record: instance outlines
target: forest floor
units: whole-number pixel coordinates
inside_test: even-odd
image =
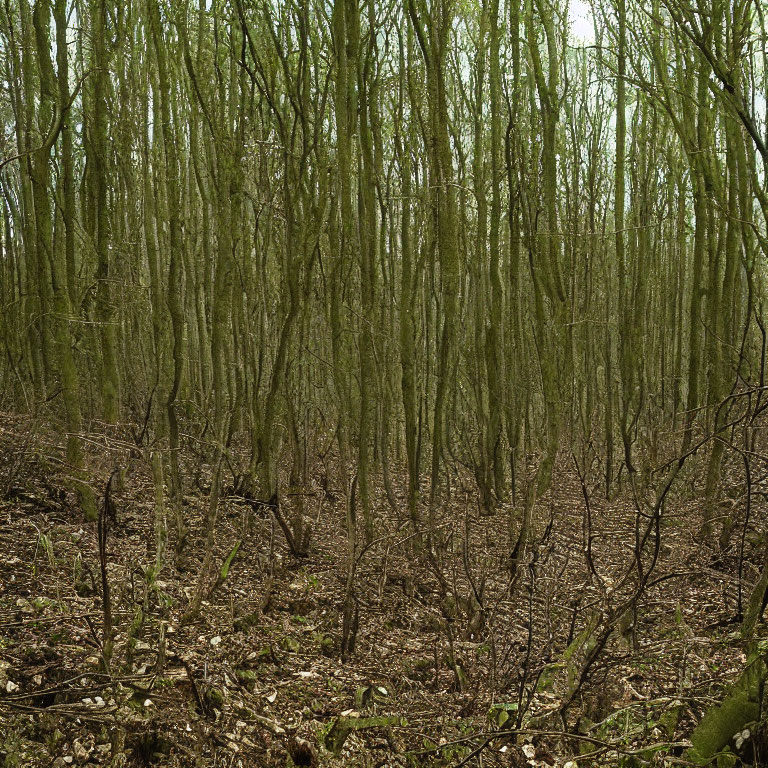
[[[170,560],[159,577],[159,593],[144,595],[145,571],[153,560],[153,488],[146,462],[135,456],[114,499],[117,518],[106,544],[115,638],[110,675],[102,667],[103,610],[96,524],[84,522],[74,508],[58,443],[21,420],[5,417],[0,442],[0,766],[222,766],[413,766],[420,765],[557,766],[685,764],[682,756],[695,723],[741,669],[746,657],[735,627],[727,622],[736,613],[739,547],[716,553],[697,539],[701,505],[678,494],[668,504],[653,578],[634,615],[614,628],[600,625],[633,564],[635,513],[627,498],[608,503],[592,492],[592,556],[599,579],[587,568],[583,535],[585,504],[573,463],[562,462],[550,492],[538,503],[535,544],[530,558],[510,576],[506,510],[483,517],[470,491],[454,487],[451,505],[439,513],[443,545],[434,564],[414,555],[405,516],[383,500],[376,506],[376,541],[360,556],[356,579],[358,626],[355,653],[343,664],[339,652],[347,554],[340,494],[317,483],[305,492],[306,510],[314,529],[308,557],[292,558],[269,512],[258,513],[234,495],[221,503],[216,540],[217,565],[242,541],[227,578],[208,595],[198,620],[182,623],[202,557],[201,521],[207,501],[204,480],[184,495],[184,511],[193,528],[182,571]],[[754,580],[765,510],[754,508],[744,539],[744,595]],[[91,457],[106,479],[116,449],[108,442]],[[605,644],[581,678],[591,641],[605,629]],[[161,630],[166,641],[165,663],[157,669]],[[575,685],[579,688],[566,712],[557,712]],[[687,479],[688,496],[697,478]]]

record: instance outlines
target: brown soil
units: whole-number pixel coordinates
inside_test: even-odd
[[[339,652],[347,556],[343,503],[337,490],[316,484],[303,496],[314,530],[308,557],[292,558],[268,510],[257,511],[234,494],[222,500],[216,537],[217,570],[237,541],[243,542],[226,579],[206,598],[199,620],[181,623],[202,561],[201,521],[207,501],[205,468],[197,472],[199,487],[185,489],[184,510],[193,532],[182,562],[174,562],[172,538],[158,591],[145,595],[145,572],[154,559],[154,494],[145,457],[114,437],[95,436],[91,470],[103,488],[113,466],[128,467],[115,498],[116,520],[106,544],[116,647],[108,675],[102,665],[103,615],[96,524],[84,522],[77,511],[56,437],[42,435],[30,422],[5,416],[0,441],[0,766],[287,766],[512,765],[642,765],[652,745],[668,760],[680,759],[694,724],[739,670],[746,656],[729,619],[737,612],[739,529],[731,549],[719,553],[697,540],[701,507],[690,490],[695,478],[683,479],[664,512],[657,565],[635,612],[612,628],[604,620],[632,589],[636,512],[627,498],[607,504],[592,477],[593,559],[598,576],[590,573],[584,551],[584,500],[572,463],[563,461],[550,492],[537,506],[535,544],[511,576],[508,529],[513,505],[502,506],[492,517],[480,515],[475,496],[459,482],[439,512],[439,545],[434,561],[416,552],[403,509],[393,510],[382,491],[376,510],[376,540],[359,558],[356,583],[358,629],[354,654],[343,664]],[[756,577],[765,509],[755,504],[745,538],[744,595]],[[606,640],[566,712],[557,711],[580,678],[590,641],[580,647],[579,636],[594,615],[595,636]],[[165,663],[157,666],[162,632],[165,637]],[[739,497],[731,502],[740,521]]]

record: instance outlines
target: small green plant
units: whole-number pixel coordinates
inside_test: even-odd
[[[49,566],[53,569],[55,568],[55,555],[52,540],[47,534],[38,530],[38,535],[35,552],[31,566],[33,575],[37,575],[37,561],[38,551],[42,550],[42,552]]]
[[[66,632],[62,630],[58,630],[50,634],[48,640],[50,645],[65,644],[70,643],[71,639],[70,635]]]
[[[300,651],[301,646],[298,640],[289,636],[284,636],[281,641],[282,647],[287,651],[295,653]]]
[[[518,710],[518,705],[515,701],[508,703],[497,703],[492,705],[488,712],[488,717],[490,725],[497,729],[502,729],[510,719],[513,713]]]
[[[51,538],[46,534],[40,534],[40,545],[47,559],[49,566],[55,567],[55,557],[53,544]]]

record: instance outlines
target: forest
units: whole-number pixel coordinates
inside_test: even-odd
[[[768,766],[768,403],[766,376],[768,273],[768,7],[763,0],[163,0],[1,0],[0,5],[0,605],[0,764],[1,768],[340,766],[718,766]]]

